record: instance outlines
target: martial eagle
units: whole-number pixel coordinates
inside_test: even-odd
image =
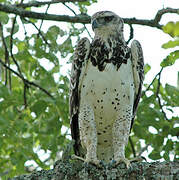
[[[124,40],[123,31],[124,24],[122,18],[110,11],[101,11],[94,14],[91,19],[92,28],[95,35],[91,43],[87,38],[82,38],[78,43],[74,54],[74,58],[72,64],[71,78],[70,95],[70,107],[71,129],[72,138],[75,140],[74,149],[76,156],[85,161],[93,163],[97,165],[102,161],[107,163],[111,161],[118,163],[123,161],[127,166],[130,164],[129,160],[125,158],[125,146],[127,145],[129,136],[133,123],[140,97],[144,75],[143,66],[144,66],[142,49],[140,43],[134,39],[129,48]]]

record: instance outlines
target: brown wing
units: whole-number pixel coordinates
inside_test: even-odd
[[[71,130],[72,139],[75,141],[74,144],[74,150],[75,154],[79,156],[83,156],[83,150],[80,141],[80,135],[78,121],[79,104],[80,100],[79,98],[80,96],[80,92],[79,87],[81,76],[83,76],[82,71],[84,67],[85,69],[85,63],[88,59],[88,57],[90,49],[90,43],[88,39],[86,38],[82,38],[78,43],[76,49],[74,53],[74,58],[72,64],[71,76],[70,83],[70,102],[69,106],[70,110]]]
[[[142,48],[140,44],[137,40],[134,40],[131,45],[132,61],[133,75],[134,79],[135,91],[135,98],[133,108],[133,117],[131,125],[131,129],[132,127],[136,113],[139,101],[141,96],[143,80],[144,80],[144,61]]]

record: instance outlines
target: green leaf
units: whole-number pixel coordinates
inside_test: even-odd
[[[162,27],[164,32],[172,36],[172,37],[176,37],[179,36],[179,21],[175,23],[173,22],[169,22],[164,26]]]
[[[61,37],[65,35],[65,32],[57,26],[53,25],[55,26],[51,26],[48,30],[46,35],[48,35],[46,37],[50,39],[56,39],[59,34]]]
[[[4,85],[0,83],[0,99],[1,97],[6,98],[8,96],[10,96],[10,92],[8,88]]]
[[[179,40],[173,40],[175,41],[170,41],[162,45],[162,48],[166,49],[169,48],[173,48],[177,46],[179,46]]]
[[[170,129],[169,135],[170,134],[173,136],[177,136],[175,137],[179,136],[179,127],[174,128]]]
[[[45,102],[41,100],[37,101],[31,108],[32,112],[35,112],[38,117],[41,113],[44,113],[46,108],[47,108],[47,106]]]
[[[151,67],[149,64],[145,64],[144,69],[144,73],[145,75],[150,71]]]
[[[8,14],[3,12],[0,12],[0,22],[4,24],[7,24],[9,19]]]
[[[178,71],[177,84],[177,89],[179,89],[179,71]]]
[[[162,146],[164,141],[164,137],[160,135],[157,135],[154,140],[154,143],[156,147],[161,146]]]
[[[179,37],[179,21],[177,22],[176,23],[174,30],[174,35],[175,37]]]
[[[161,62],[160,66],[163,67],[170,66],[174,64],[177,59],[179,59],[179,50],[175,50],[177,51],[172,52]]]
[[[165,152],[163,156],[163,158],[167,161],[171,160],[170,159],[169,154],[168,152]]]
[[[14,28],[13,34],[17,33],[19,30],[19,26],[20,25],[16,24],[15,23]],[[10,32],[11,32],[12,28],[7,28],[7,31]]]
[[[149,158],[153,160],[157,160],[161,158],[160,152],[158,151],[153,150],[149,155]]]
[[[177,87],[169,85],[170,84],[166,84],[165,89],[167,93],[170,97],[172,102],[173,102],[173,106],[179,106],[179,89]]]
[[[173,150],[173,146],[174,144],[172,140],[168,139],[166,145],[163,147],[163,151],[164,150],[168,152],[172,150]]]

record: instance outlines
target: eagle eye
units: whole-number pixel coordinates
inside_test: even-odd
[[[105,17],[104,18],[106,22],[112,21],[111,20],[115,17],[113,16],[107,16]]]

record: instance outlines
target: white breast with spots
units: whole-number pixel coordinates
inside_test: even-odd
[[[117,71],[115,66],[111,63],[107,64],[104,71],[99,71],[97,67],[93,66],[91,62],[89,62],[84,73],[83,71],[83,75],[80,86],[81,87],[80,106],[87,104],[91,106],[94,112],[95,121],[96,125],[98,143],[97,148],[97,152],[101,152],[104,151],[103,155],[109,154],[108,156],[111,160],[110,154],[112,154],[112,129],[114,121],[117,119],[120,113],[124,113],[125,107],[133,106],[134,98],[134,83],[132,69],[131,61],[129,59],[127,64],[122,64]],[[98,158],[102,159],[101,154],[97,153],[98,154]]]

